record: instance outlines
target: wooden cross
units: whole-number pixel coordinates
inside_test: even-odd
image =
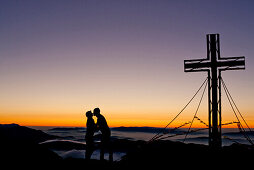
[[[205,37],[207,37],[207,59],[184,60],[184,72],[197,72],[206,71],[208,74],[208,108],[209,130],[209,146],[217,148],[221,147],[222,144],[221,139],[221,71],[232,70],[236,70],[245,69],[245,56],[237,57],[230,57],[224,58],[220,57],[220,49],[219,34],[209,34]],[[219,100],[217,99],[219,94]],[[219,76],[217,75],[219,71]],[[211,73],[211,78],[209,77]]]

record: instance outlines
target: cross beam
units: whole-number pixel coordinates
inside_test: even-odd
[[[208,73],[208,108],[209,130],[209,146],[217,148],[221,147],[221,89],[221,71],[232,70],[236,70],[245,69],[245,56],[237,57],[230,57],[224,58],[220,57],[220,47],[219,34],[209,34],[205,37],[207,37],[207,58],[203,59],[184,60],[184,72],[202,72],[204,71]],[[219,100],[217,99],[219,94]],[[218,79],[219,81],[219,87],[218,84]],[[219,71],[219,76],[217,75]]]

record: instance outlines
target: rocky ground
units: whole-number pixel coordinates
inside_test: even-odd
[[[173,169],[173,167],[188,168],[195,167],[199,169],[213,168],[224,167],[243,167],[252,166],[254,158],[254,147],[249,145],[234,144],[217,150],[212,149],[205,145],[191,144],[185,144],[180,142],[164,141],[157,141],[150,143],[143,141],[134,141],[123,139],[118,139],[113,141],[112,146],[114,152],[121,151],[125,151],[128,153],[119,161],[111,163],[107,161],[92,160],[88,161],[81,159],[63,159],[56,154],[52,149],[61,148],[66,148],[85,149],[85,144],[61,143],[41,143],[44,141],[59,138],[56,136],[49,135],[41,131],[13,124],[10,125],[0,125],[0,134],[1,138],[0,143],[0,148],[1,152],[0,156],[1,164],[6,164],[10,167],[15,166],[21,167],[21,166],[47,169],[51,168],[62,169],[76,169],[80,168],[85,169],[89,167],[93,169],[133,169],[137,168],[141,169],[146,168],[160,168]]]

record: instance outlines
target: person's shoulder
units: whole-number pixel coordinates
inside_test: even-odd
[[[106,118],[104,116],[100,114],[98,117],[99,118]]]

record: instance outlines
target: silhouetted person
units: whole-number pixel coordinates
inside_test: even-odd
[[[104,154],[106,147],[109,151],[109,161],[113,162],[113,155],[110,144],[110,140],[111,132],[109,128],[106,120],[104,116],[100,114],[100,110],[99,108],[95,108],[94,110],[94,114],[97,118],[97,122],[96,127],[102,133],[101,137],[100,154],[100,160],[104,160]]]
[[[87,119],[86,126],[86,133],[85,137],[86,143],[86,150],[85,157],[88,161],[90,159],[92,154],[94,150],[94,142],[93,137],[96,127],[93,117],[93,115],[91,111],[87,111],[86,114]]]

